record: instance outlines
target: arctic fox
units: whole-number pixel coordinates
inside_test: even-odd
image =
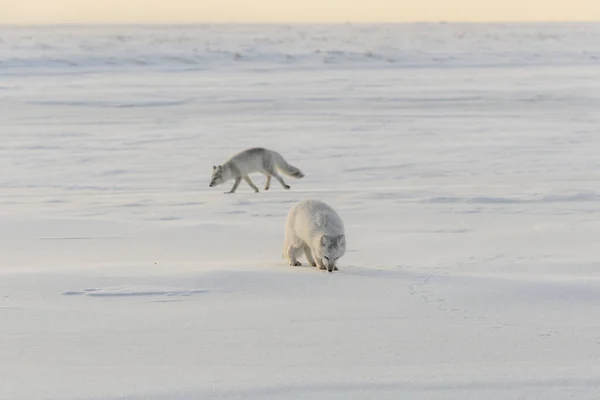
[[[264,190],[268,190],[270,186],[271,177],[277,179],[285,189],[291,189],[277,172],[278,170],[287,175],[297,178],[301,178],[305,176],[299,169],[287,163],[283,157],[275,151],[263,148],[250,148],[235,155],[221,165],[213,166],[213,171],[211,181],[209,187],[213,187],[223,183],[231,179],[235,179],[234,185],[230,191],[225,193],[234,193],[243,178],[255,192],[259,191],[250,179],[249,174],[255,172],[260,172],[267,176]]]
[[[330,272],[338,269],[335,264],[338,259],[345,254],[346,244],[343,222],[337,213],[326,203],[316,200],[304,200],[293,206],[287,216],[283,249],[283,254],[292,266],[302,265],[297,259],[303,252],[308,262],[313,266],[317,266],[322,270],[326,269]]]

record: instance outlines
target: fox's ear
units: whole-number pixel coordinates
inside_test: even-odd
[[[217,169],[217,166],[213,165],[213,171]]]
[[[345,235],[343,233],[341,236],[340,234],[337,238],[337,241],[340,242],[344,240],[345,239]]]
[[[329,241],[329,237],[325,235],[322,235],[320,239],[320,243],[322,247],[323,246],[327,245]]]

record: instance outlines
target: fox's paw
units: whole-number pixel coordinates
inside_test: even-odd
[[[289,191],[290,187],[289,185],[285,185],[284,187],[287,191],[288,189]]]
[[[324,266],[320,266],[319,269],[322,270],[326,270],[327,269],[326,266],[322,265]]]
[[[316,267],[317,267],[316,261],[315,263],[314,261],[311,265],[311,266]]]
[[[299,266],[303,265],[298,261],[296,261],[292,263],[289,265],[295,266]]]
[[[333,271],[338,271],[338,269],[335,265],[333,268]]]

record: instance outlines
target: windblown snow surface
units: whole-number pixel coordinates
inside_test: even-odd
[[[600,384],[600,24],[475,25],[442,23],[397,25],[257,26],[3,27],[0,36],[0,398],[69,400],[298,399],[599,399]],[[336,274],[286,265],[281,255],[285,216],[295,201],[318,198],[333,206],[345,220],[348,249]],[[222,194],[233,184],[208,188],[212,166],[250,145],[274,148],[307,175],[301,180],[286,178],[292,190],[286,191],[274,180],[269,191],[256,194],[243,182],[235,195]],[[262,188],[264,176],[253,175],[254,182]]]

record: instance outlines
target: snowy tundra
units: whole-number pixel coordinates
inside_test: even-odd
[[[14,400],[379,399],[597,399],[600,392],[600,134],[600,24],[442,24],[230,26],[0,27],[0,400]],[[331,205],[342,216],[349,244],[334,274],[308,266],[290,268],[280,255],[286,217],[293,204],[315,198]],[[256,146],[274,148],[306,175],[292,190],[275,190],[257,195],[243,184],[232,197],[208,186],[211,165],[225,155]]]

